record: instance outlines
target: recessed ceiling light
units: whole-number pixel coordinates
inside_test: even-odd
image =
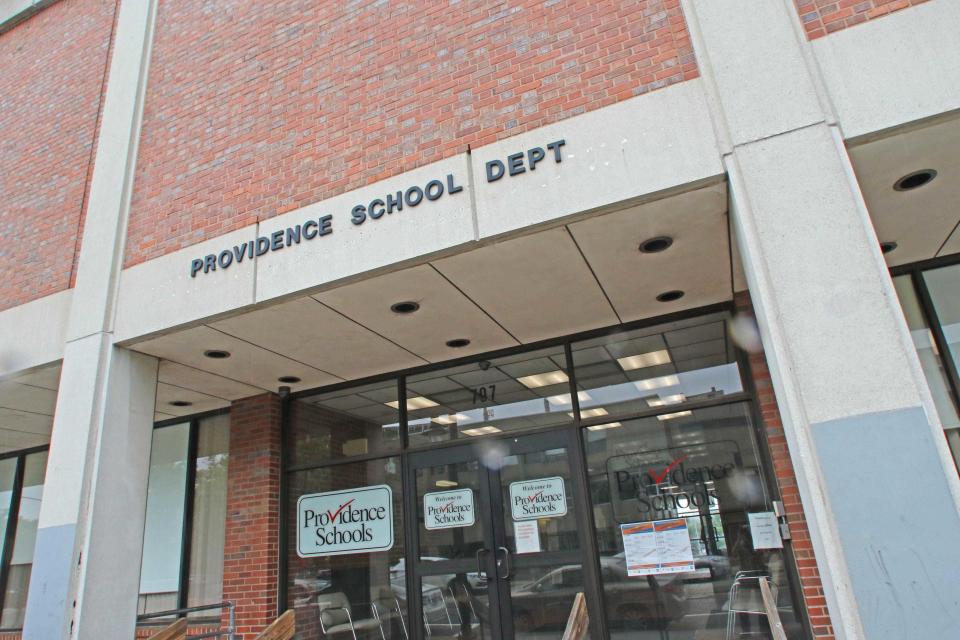
[[[407,398],[406,404],[407,410],[416,410],[438,406],[438,404],[428,398],[421,396]],[[399,409],[399,400],[383,403],[395,409]]]
[[[282,376],[278,378],[278,381],[283,383],[292,384],[301,382],[301,378],[296,376]]]
[[[555,371],[519,377],[516,381],[531,389],[557,384],[566,383],[568,379],[567,375],[560,369]]]
[[[416,312],[420,307],[419,303],[412,301],[403,301],[392,304],[390,308],[394,313],[401,314],[410,314]]]
[[[678,300],[686,294],[680,290],[671,290],[662,293],[656,296],[656,300],[660,302],[670,302]]]
[[[673,395],[669,395],[662,398],[656,396],[645,399],[649,407],[657,407],[672,404],[683,403],[686,399],[685,394],[675,394]]]
[[[446,425],[455,424],[469,420],[469,416],[461,413],[456,414],[442,415],[431,418],[432,421],[442,425]]]
[[[213,359],[223,359],[228,358],[231,356],[230,352],[223,350],[214,349],[204,351],[204,356]]]
[[[657,237],[651,238],[641,243],[638,248],[641,253],[656,253],[664,251],[673,245],[673,238],[666,236],[659,236]]]
[[[185,407],[192,406],[192,402],[180,400],[170,401],[169,403],[171,406],[180,407]]]
[[[459,486],[458,482],[450,480],[446,480],[442,479],[435,482],[435,486],[442,488],[446,488]]]
[[[569,393],[567,394],[562,394],[546,397],[548,403],[552,405],[567,405],[571,404],[571,397]],[[583,403],[592,399],[590,395],[586,392],[578,392],[577,397],[579,402]]]
[[[667,364],[671,362],[670,353],[666,350],[660,350],[651,352],[619,358],[617,360],[621,367],[626,371],[659,365]]]
[[[883,242],[879,245],[883,254],[889,253],[897,249],[898,244],[897,242],[890,241],[888,242]]]
[[[677,418],[684,417],[692,415],[692,411],[682,411],[678,412],[663,414],[657,416],[658,420],[663,421],[669,420]]]
[[[467,346],[472,342],[468,339],[464,338],[457,339],[453,339],[446,342],[446,346],[452,348],[462,348]]]
[[[632,382],[637,389],[642,391],[656,389],[664,387],[674,386],[679,384],[679,379],[677,375],[669,375]]]
[[[937,171],[932,169],[925,169],[905,175],[895,182],[894,187],[895,191],[906,191],[915,189],[925,185],[932,181],[937,175]]]
[[[492,426],[484,426],[475,428],[462,430],[460,433],[465,435],[472,436],[477,436],[498,433],[502,432],[502,430],[496,427]]]
[[[581,418],[586,419],[604,416],[608,415],[608,411],[602,407],[594,407],[596,408],[583,409],[581,412]],[[573,412],[568,412],[568,416],[569,414],[571,418],[575,417]]]
[[[591,431],[597,431],[609,429],[614,428],[622,427],[622,423],[618,422],[613,422],[597,425],[590,426],[586,428]]]

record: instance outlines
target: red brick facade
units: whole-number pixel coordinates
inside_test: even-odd
[[[833,640],[834,634],[808,528],[800,499],[798,486],[764,352],[751,354],[749,359],[751,374],[762,418],[774,472],[789,524],[792,538],[791,543],[813,635],[819,640]],[[737,293],[736,304],[741,312],[752,313],[752,306],[748,292]]]
[[[61,0],[0,36],[0,104],[0,192],[4,200],[0,212],[0,237],[17,240],[5,243],[0,258],[0,311],[71,287],[90,171],[117,0]]]
[[[237,640],[250,640],[276,617],[279,556],[281,416],[280,399],[271,393],[234,402],[230,414],[230,458],[228,480],[224,559],[223,600],[236,602]],[[228,623],[224,613],[223,624]]]
[[[125,263],[130,266],[281,213],[466,150],[697,76],[697,69],[679,0],[518,0],[504,3],[476,2],[447,3],[397,2],[320,3],[290,0],[265,3],[174,0],[159,5]]]
[[[920,4],[928,0],[795,0],[799,12],[808,38],[812,40],[843,29],[913,6]]]

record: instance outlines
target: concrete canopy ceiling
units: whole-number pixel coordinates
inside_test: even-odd
[[[228,406],[232,400],[289,386],[295,391],[400,370],[730,300],[732,291],[726,184],[718,183],[697,190],[577,220],[358,281],[132,344],[130,348],[161,358],[156,419],[167,419]],[[656,236],[672,236],[674,245],[662,253],[640,253],[639,243]],[[407,316],[390,311],[392,303],[414,301],[420,308]],[[674,302],[657,302],[657,295],[673,288],[686,294]],[[230,351],[231,357],[217,360],[203,356],[206,350]],[[469,339],[467,346],[448,346],[448,340]],[[285,375],[300,378],[299,383],[280,382]]]
[[[55,364],[0,382],[0,453],[49,444],[61,368],[59,364]]]
[[[884,256],[890,267],[960,252],[960,153],[960,116],[922,126],[912,126],[881,138],[850,146],[849,154],[880,242],[897,242],[897,248]],[[901,177],[925,169],[937,170],[936,178],[924,186],[908,191],[897,191],[892,187]]]

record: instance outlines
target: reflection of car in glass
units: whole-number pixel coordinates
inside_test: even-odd
[[[316,577],[298,578],[294,578],[294,585],[297,590],[295,597],[295,606],[299,606],[307,604],[318,594],[327,590],[332,586],[331,573],[330,569],[322,569],[317,571]]]
[[[444,588],[449,588],[462,581],[456,574],[441,574],[423,577],[424,583]],[[476,572],[465,573],[466,585],[470,592],[478,593],[487,592],[487,581],[485,576],[481,576]],[[405,560],[401,559],[390,567],[390,582],[405,580]],[[419,559],[423,562],[436,562],[448,560],[447,558],[423,556]]]
[[[632,628],[663,628],[671,621],[683,616],[688,608],[682,581],[679,576],[628,577],[624,564],[615,558],[601,558],[601,578],[604,586],[606,603],[611,613],[611,620]],[[584,589],[584,579],[580,565],[568,565],[550,571],[538,580],[514,590],[512,594],[515,624],[521,630],[531,630],[543,627],[561,627],[566,623],[575,595]]]
[[[705,555],[693,558],[696,570],[693,574],[685,574],[686,581],[703,580],[711,580],[722,579],[728,577],[730,573],[730,565],[729,558],[723,555]]]

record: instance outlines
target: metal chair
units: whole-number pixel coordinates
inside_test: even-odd
[[[740,571],[735,576],[728,595],[728,608],[726,630],[726,640],[734,640],[747,636],[755,636],[767,638],[769,633],[758,630],[737,634],[737,623],[741,616],[757,616],[759,625],[760,620],[767,620],[767,613],[761,596],[760,585],[760,580],[765,579],[769,581],[771,592],[775,601],[778,597],[778,585],[771,580],[769,575],[763,571]]]
[[[349,601],[343,592],[331,592],[331,593],[321,594],[317,597],[321,630],[325,637],[331,637],[350,634],[354,640],[358,640],[357,632],[366,633],[375,629],[379,631],[382,640],[387,640],[374,607],[370,606],[372,617],[354,620]]]
[[[374,614],[380,623],[382,632],[382,625],[395,619],[399,620],[404,639],[409,638],[407,626],[402,607],[399,600],[395,595],[391,597],[387,596],[373,601],[371,604]]]

